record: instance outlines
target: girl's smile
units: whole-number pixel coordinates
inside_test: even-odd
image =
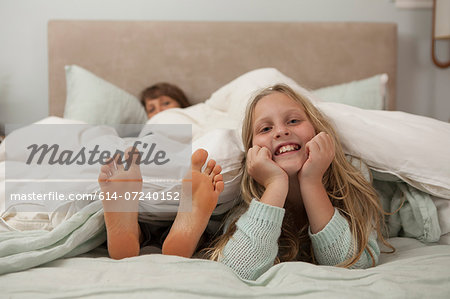
[[[301,146],[299,144],[291,143],[287,143],[283,144],[280,144],[277,148],[274,153],[275,156],[291,153],[300,150]]]

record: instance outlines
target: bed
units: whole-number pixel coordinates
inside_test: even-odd
[[[224,167],[225,193],[218,204],[217,215],[229,209],[227,198],[236,197],[239,160],[242,156],[238,129],[246,101],[256,89],[278,82],[290,84],[299,92],[306,92],[333,121],[343,141],[346,153],[363,157],[367,160],[388,210],[404,209],[390,220],[391,242],[398,250],[393,254],[382,254],[379,266],[365,270],[353,270],[315,265],[299,262],[277,264],[255,281],[242,280],[224,265],[212,261],[151,254],[152,248],[143,248],[140,256],[118,261],[110,259],[104,246],[105,236],[101,206],[98,201],[77,210],[66,209],[53,213],[22,214],[11,210],[2,211],[0,240],[0,284],[3,296],[18,297],[198,297],[302,297],[309,298],[338,297],[447,298],[450,294],[450,164],[448,156],[450,125],[434,120],[395,111],[397,48],[396,24],[384,23],[211,22],[91,21],[67,21],[55,20],[48,23],[49,83],[49,117],[39,122],[44,125],[141,123],[154,124],[191,123],[193,147],[205,147]],[[194,105],[189,108],[167,111],[147,121],[137,98],[144,87],[159,81],[168,81],[180,86]],[[9,138],[33,139],[26,127],[11,133],[0,147],[0,165],[4,170],[9,159],[5,153]],[[388,191],[399,179],[410,200],[403,206]],[[430,155],[424,155],[430,144],[443,144]],[[1,188],[3,209],[5,202],[5,175],[3,175]],[[398,129],[396,138],[386,138],[392,128]],[[230,144],[227,148],[217,142],[225,140]],[[414,138],[423,138],[419,145]],[[416,150],[411,154],[411,143]],[[74,135],[81,134],[83,126]],[[386,147],[392,149],[386,156]]]

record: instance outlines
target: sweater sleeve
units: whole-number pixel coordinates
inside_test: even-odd
[[[339,212],[335,207],[335,212],[332,218],[329,222],[320,232],[313,234],[309,231],[309,235],[311,239],[312,245],[317,262],[322,265],[329,265],[334,266],[348,259],[354,252],[354,246],[350,229],[350,227],[347,221]],[[364,268],[368,268],[372,266],[372,258],[368,251],[369,249],[375,259],[375,263],[377,265],[380,252],[376,239],[376,235],[374,231],[369,237],[368,244],[368,248],[365,249],[360,258],[355,264],[350,267],[359,269]]]
[[[254,199],[251,203],[248,210],[242,215],[236,223],[236,230],[224,248],[221,257],[219,261],[232,269],[243,279],[255,280],[272,266],[278,253],[278,239],[281,233],[281,227],[285,211],[284,209],[262,203]]]

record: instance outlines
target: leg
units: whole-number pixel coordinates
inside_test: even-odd
[[[124,196],[126,192],[138,192],[142,191],[142,176],[137,161],[139,157],[137,151],[133,153],[131,147],[125,151],[125,158],[128,159],[129,155],[132,155],[132,163],[128,170],[125,170],[123,164],[119,163],[119,157],[118,155],[109,161],[106,165],[102,166],[98,179],[102,191],[105,196],[103,202],[104,214],[107,236],[108,251],[111,258],[116,259],[120,259],[139,255],[140,245],[140,231],[138,221],[138,210],[139,202],[136,200],[125,200]],[[114,199],[115,194],[118,198]],[[111,200],[107,200],[108,196]]]
[[[221,173],[221,167],[212,160],[208,161],[207,166],[203,172],[200,171],[207,159],[207,152],[202,149],[198,149],[192,156],[192,210],[188,212],[178,212],[172,227],[167,237],[164,242],[162,249],[162,254],[190,257],[194,254],[201,236],[206,228],[210,217],[217,204],[219,194],[223,191],[224,187],[223,179]]]

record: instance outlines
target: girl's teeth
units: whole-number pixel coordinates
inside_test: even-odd
[[[286,145],[288,146],[284,146],[279,149],[279,153],[281,154],[286,152],[295,150],[296,147],[293,145]]]

